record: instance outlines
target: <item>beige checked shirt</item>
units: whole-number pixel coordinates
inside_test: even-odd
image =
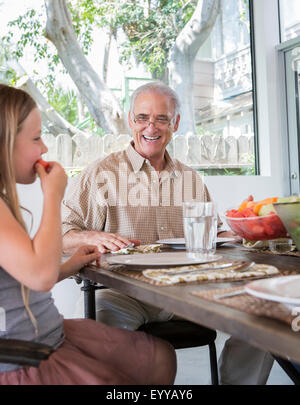
[[[182,202],[194,200],[203,201],[210,201],[210,197],[206,187],[197,172],[177,160],[172,160],[167,151],[165,152],[166,166],[164,171],[159,173],[152,167],[149,161],[137,153],[131,143],[127,149],[122,151],[111,154],[102,160],[95,161],[72,180],[62,204],[62,229],[63,235],[72,230],[97,230],[119,234],[130,239],[139,239],[142,244],[153,243],[160,239],[184,237],[182,209]]]

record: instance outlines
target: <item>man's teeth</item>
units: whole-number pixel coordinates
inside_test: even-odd
[[[150,141],[159,139],[160,137],[161,136],[153,137],[148,137],[144,135],[143,136],[146,140],[150,140]]]

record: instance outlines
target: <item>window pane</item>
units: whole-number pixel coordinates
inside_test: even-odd
[[[279,0],[280,8],[280,13],[281,35],[281,42],[283,42],[296,37],[300,36],[300,0]]]
[[[255,169],[253,110],[253,96],[249,8],[249,2],[242,0],[221,0],[221,10],[211,34],[199,52],[195,67],[195,86],[194,90],[196,112],[197,129],[202,141],[201,150],[202,160],[200,166],[208,174],[241,174],[248,175],[254,174]]]
[[[190,114],[182,113],[181,125],[185,117],[194,115],[196,126],[192,125],[193,130],[178,131],[173,137],[168,149],[172,156],[206,174],[254,174],[255,162],[253,112],[253,95],[249,8],[249,0],[220,0],[221,6],[213,28],[209,24],[202,31],[210,33],[193,60],[194,81],[187,101],[179,94],[183,105],[188,105]],[[125,148],[131,140],[130,133],[113,134],[108,124],[103,127],[93,116],[67,72],[63,73],[55,50],[42,33],[47,19],[44,6],[39,9],[28,0],[27,4],[34,8],[35,13],[20,11],[12,0],[0,0],[1,21],[0,34],[11,33],[5,36],[5,47],[21,64],[49,103],[67,122],[62,131],[60,125],[53,125],[50,118],[44,119],[45,131],[44,140],[49,150],[45,159],[61,161],[64,167],[76,172],[94,160]],[[157,78],[165,82],[170,80],[170,51],[183,27],[177,26],[181,20],[187,23],[193,14],[198,1],[194,0],[159,2],[138,2],[119,2],[133,6],[148,3],[143,16],[137,13],[138,18],[144,18],[147,23],[139,24],[140,19],[131,21],[127,13],[125,18],[129,19],[130,25],[121,24],[115,36],[107,27],[100,31],[96,19],[93,28],[89,18],[85,23],[90,30],[85,37],[80,36],[82,47],[91,35],[94,41],[87,52],[91,64],[95,71],[107,72],[106,83],[127,115],[131,93],[139,86]],[[141,55],[147,55],[147,49],[137,47],[137,42],[133,46],[129,39],[137,35],[143,38],[150,36],[156,45],[155,38],[171,38],[152,47],[152,42],[148,43],[148,48],[156,51],[164,47],[166,54],[158,52],[157,69],[150,72],[149,63],[156,65],[156,58],[152,54],[144,60]],[[17,80],[11,73],[12,68],[2,71],[0,51],[0,80]],[[190,70],[185,66],[180,71],[178,83],[185,82],[185,72]],[[32,26],[40,28],[34,35],[34,48],[28,37],[36,30]],[[68,2],[84,6],[89,7],[89,2]],[[182,65],[190,59],[186,57],[179,60],[178,65]],[[131,55],[130,64],[122,65],[127,56]],[[15,20],[12,27],[8,23],[10,19]],[[156,13],[155,7],[159,9],[159,20]],[[172,20],[178,30],[172,29]],[[91,2],[98,6],[101,2]],[[131,35],[131,27],[136,34]],[[158,28],[157,34],[152,25]],[[213,3],[208,0],[202,4]],[[84,22],[81,29],[85,31]],[[98,109],[105,108],[99,104]],[[155,37],[151,37],[154,29]],[[153,14],[156,20],[151,20]],[[172,35],[175,31],[175,41]]]

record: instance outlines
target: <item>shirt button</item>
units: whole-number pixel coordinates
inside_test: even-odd
[[[162,226],[159,228],[162,230],[164,230],[164,227]]]

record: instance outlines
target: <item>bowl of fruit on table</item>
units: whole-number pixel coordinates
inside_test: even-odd
[[[282,199],[277,197],[269,198],[255,202],[253,196],[249,196],[237,209],[228,210],[225,217],[228,224],[232,231],[241,237],[248,240],[254,241],[265,240],[269,240],[286,237],[288,236],[286,229],[276,212],[273,204],[281,201]]]
[[[274,204],[274,208],[281,220],[284,225],[290,236],[293,240],[296,246],[298,251],[300,251],[300,196],[290,196],[292,197],[283,198],[275,203]]]

